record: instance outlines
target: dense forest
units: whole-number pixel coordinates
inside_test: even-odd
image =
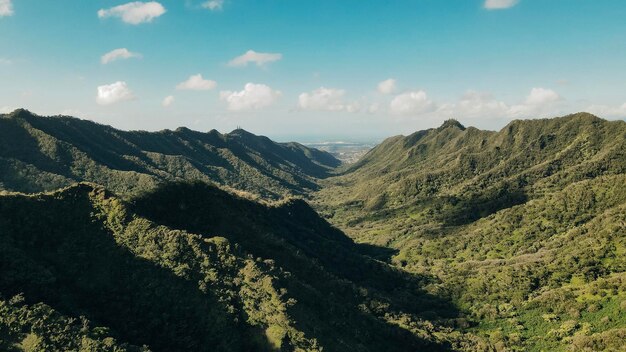
[[[429,278],[411,275],[368,257],[360,247],[321,218],[303,200],[289,199],[269,204],[261,204],[199,182],[168,184],[125,202],[98,185],[83,183],[51,193],[31,195],[7,194],[0,196],[0,256],[2,304],[0,319],[0,349],[51,350],[99,350],[97,346],[108,346],[109,350],[138,350],[138,345],[156,351],[345,350],[445,350],[454,345],[473,343],[472,337],[452,334],[454,325],[462,316],[454,305],[420,289]]]
[[[276,143],[265,137],[254,135],[240,128],[224,135],[215,130],[205,133],[183,128],[152,133],[140,131],[123,131],[89,121],[65,116],[44,117],[33,114],[26,110],[20,109],[6,115],[0,115],[0,189],[23,192],[51,191],[80,181],[94,182],[120,194],[134,194],[140,191],[151,189],[164,182],[186,180],[211,182],[268,198],[277,199],[290,194],[302,195],[318,188],[316,179],[327,177],[332,169],[341,163],[329,153],[306,147],[297,143]]]
[[[388,139],[338,177],[323,181],[326,186],[316,195],[315,204],[321,213],[359,243],[367,243],[396,250],[389,262],[411,273],[432,275],[437,278],[426,288],[431,293],[453,300],[475,325],[466,329],[489,341],[496,350],[595,351],[623,348],[626,329],[626,125],[623,121],[609,122],[588,114],[583,113],[553,119],[514,121],[497,133],[466,127],[451,119],[438,128]]]
[[[191,131],[127,132],[70,117],[43,117],[21,109],[0,118],[0,351],[21,351],[604,351],[623,350],[626,339],[626,122],[611,122],[583,113],[552,119],[514,121],[498,132],[479,130],[449,119],[441,127],[387,139],[354,164],[342,166],[331,155],[294,143],[277,143],[239,129],[227,134]]]

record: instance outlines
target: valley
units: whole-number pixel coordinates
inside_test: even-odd
[[[406,0],[402,1],[116,0],[0,0],[0,352],[626,352],[626,40],[626,0]]]
[[[0,117],[0,327],[0,350],[36,350],[177,351],[195,350],[408,351],[577,351],[620,350],[626,337],[626,122],[604,120],[585,112],[551,119],[515,120],[500,131],[483,131],[449,119],[441,127],[386,139],[352,164],[343,165],[333,154],[296,143],[278,143],[242,130],[202,133],[182,128],[153,133],[123,131],[71,117],[44,117],[19,110]]]
[[[305,143],[306,146],[327,152],[345,164],[352,164],[357,162],[369,151],[379,143],[377,142],[320,142],[316,143]]]

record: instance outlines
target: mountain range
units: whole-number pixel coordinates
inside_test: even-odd
[[[497,132],[466,128],[455,120],[446,121],[441,127],[387,139],[339,176],[322,181],[324,187],[315,195],[315,204],[320,213],[358,242],[371,244],[397,250],[388,261],[410,273],[433,275],[433,279],[427,290],[451,300],[477,324],[469,330],[485,338],[498,350],[607,350],[622,347],[626,330],[626,256],[626,122],[606,121],[585,112],[557,118],[513,121]]]
[[[513,121],[500,131],[483,131],[449,119],[441,127],[386,139],[354,164],[344,165],[327,153],[295,143],[278,143],[239,129],[227,134],[195,132],[185,128],[157,132],[125,131],[68,116],[42,117],[21,109],[0,118],[0,351],[78,351],[349,351],[586,351],[619,350],[626,337],[626,124],[582,113],[557,118]]]
[[[152,133],[141,131],[123,131],[89,121],[65,116],[42,117],[21,109],[8,114],[0,116],[0,189],[27,192],[49,191],[83,181],[98,183],[119,194],[134,193],[152,188],[165,181],[196,180],[211,182],[273,199],[289,194],[304,194],[318,188],[315,179],[327,177],[332,169],[341,163],[330,154],[295,143],[276,143],[265,137],[254,135],[240,128],[224,135],[215,130],[203,133],[181,128]]]

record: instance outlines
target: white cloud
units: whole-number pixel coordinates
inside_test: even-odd
[[[507,9],[512,7],[518,4],[520,0],[485,0],[484,5],[485,8],[490,10]]]
[[[553,90],[544,88],[532,88],[530,93],[526,98],[523,104],[514,105],[509,108],[508,113],[510,117],[517,118],[524,118],[539,115],[553,114],[557,113],[556,107],[558,102],[564,100],[561,96]]]
[[[308,93],[303,93],[299,95],[298,104],[298,108],[302,110],[323,111],[344,111],[352,113],[360,111],[360,106],[357,102],[347,103],[344,102],[345,90],[341,89],[321,87]]]
[[[367,108],[367,112],[371,114],[374,114],[382,111],[382,107],[380,103],[371,103]]]
[[[543,105],[547,104],[561,100],[561,97],[554,91],[550,89],[542,88],[532,88],[531,92],[526,99],[526,105]]]
[[[123,22],[135,25],[147,22],[150,22],[154,19],[164,14],[167,10],[158,2],[153,1],[147,2],[136,1],[107,9],[100,9],[98,12],[98,18],[117,17],[121,18]]]
[[[0,17],[11,16],[14,14],[13,7],[11,0],[0,0]]]
[[[436,107],[435,103],[430,99],[428,97],[425,91],[420,90],[418,91],[407,92],[396,96],[390,103],[390,110],[393,114],[402,115],[422,114],[425,113],[432,112]]]
[[[394,79],[390,78],[379,83],[377,88],[379,93],[384,94],[386,95],[391,94],[396,91],[397,87],[397,81]]]
[[[211,80],[207,80],[203,78],[201,74],[196,74],[198,75],[193,75],[189,77],[186,81],[179,83],[176,87],[177,90],[209,90],[213,89],[217,86],[217,82]]]
[[[524,100],[520,103],[512,105],[507,104],[494,98],[492,94],[484,92],[470,91],[466,92],[459,101],[443,105],[438,109],[438,113],[450,116],[458,116],[464,118],[526,118],[537,117],[537,115],[548,115],[560,113],[559,108],[563,107],[558,103],[564,99],[559,94],[552,90],[543,88],[533,88]]]
[[[626,102],[624,104],[618,107],[614,107],[603,105],[593,105],[587,108],[586,110],[591,113],[597,115],[601,117],[609,117],[626,118]]]
[[[0,106],[0,114],[6,114],[10,113],[16,109],[11,108],[7,106]]]
[[[220,92],[220,100],[227,102],[229,110],[234,111],[256,110],[268,107],[274,104],[282,94],[280,91],[274,90],[268,86],[263,84],[247,83],[242,91],[224,91]]]
[[[132,92],[128,87],[126,82],[120,81],[108,85],[104,85],[97,87],[97,95],[96,102],[101,105],[110,105],[118,102],[130,100],[134,99],[135,97]]]
[[[168,107],[172,105],[174,103],[175,99],[175,97],[171,95],[166,97],[165,97],[162,102],[162,106],[164,107]]]
[[[224,0],[211,0],[205,2],[201,5],[202,7],[208,9],[212,11],[217,11],[222,9],[223,8]]]
[[[283,55],[279,53],[262,53],[256,52],[252,50],[248,50],[246,53],[231,60],[227,65],[234,67],[243,67],[248,65],[248,63],[256,63],[257,66],[262,67],[269,63],[281,60]]]
[[[101,64],[107,64],[114,61],[121,59],[137,58],[141,58],[142,56],[141,54],[132,52],[125,48],[119,48],[111,51],[105,54],[101,58]]]
[[[508,105],[501,101],[496,100],[491,93],[474,91],[467,91],[455,105],[453,111],[454,114],[462,117],[503,117],[507,115],[509,109]]]

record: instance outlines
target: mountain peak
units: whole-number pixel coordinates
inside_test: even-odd
[[[248,136],[255,136],[253,133],[249,132],[242,128],[239,127],[227,134],[230,136],[237,136],[241,137]]]
[[[11,112],[6,114],[5,116],[8,117],[17,118],[33,115],[29,110],[22,108],[18,108]]]
[[[444,122],[438,129],[439,130],[441,130],[452,127],[457,128],[463,131],[464,130],[466,129],[458,120],[454,119],[449,119],[445,121]]]

